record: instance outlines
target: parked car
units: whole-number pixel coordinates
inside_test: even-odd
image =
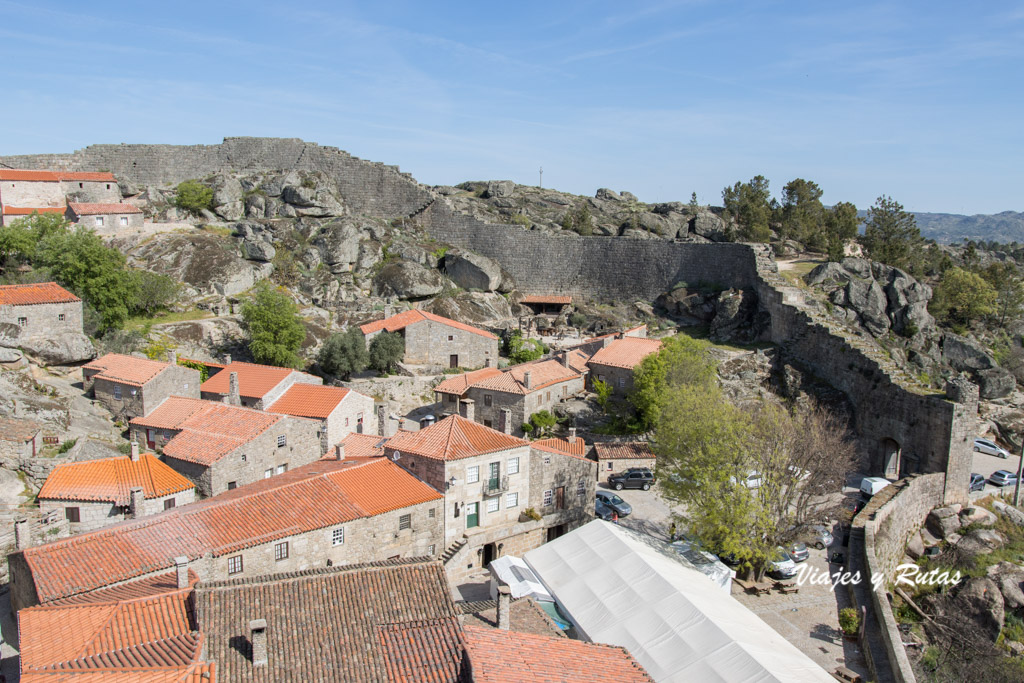
[[[800,542],[796,542],[787,547],[787,552],[794,562],[798,563],[805,561],[809,558],[809,551],[805,543]]]
[[[988,481],[994,485],[1001,487],[1016,483],[1017,479],[1017,474],[1006,470],[998,470],[990,476]]]
[[[608,476],[608,485],[615,490],[622,490],[626,488],[649,490],[654,482],[654,476],[652,472],[649,468],[644,467],[640,468],[630,468],[622,472],[612,474]]]
[[[974,451],[985,454],[992,455],[1005,459],[1009,457],[1010,453],[991,441],[983,438],[974,438]]]
[[[762,484],[762,478],[760,473],[755,470],[748,473],[740,482],[748,489],[758,489]],[[736,485],[737,481],[736,477],[730,477],[730,482]]]
[[[985,489],[986,479],[983,475],[977,473],[971,473],[969,492],[980,491]]]
[[[834,539],[830,530],[821,524],[807,526],[802,529],[799,537],[804,543],[809,544],[820,550],[824,549],[832,545]]]
[[[608,491],[598,490],[596,493],[596,498],[605,505],[615,511],[618,516],[623,517],[628,516],[632,511],[630,504],[617,495]]]
[[[783,547],[777,547],[775,555],[770,559],[768,574],[782,578],[790,578],[797,573],[797,569],[796,564],[793,559]]]
[[[614,521],[616,516],[614,511],[602,502],[600,498],[595,500],[595,516],[606,521]]]

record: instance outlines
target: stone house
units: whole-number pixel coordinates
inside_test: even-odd
[[[40,512],[44,514],[56,510],[61,518],[66,519],[72,533],[97,529],[123,520],[140,518],[196,501],[195,485],[150,453],[140,454],[138,444],[133,441],[130,455],[58,465],[49,475],[38,494]]]
[[[285,414],[320,421],[321,452],[325,453],[351,433],[378,435],[378,418],[373,398],[346,388],[296,383],[265,409],[269,412]]]
[[[657,458],[647,442],[598,442],[594,444],[592,458],[597,462],[597,480],[605,479],[610,475],[634,467],[646,467],[654,470]]]
[[[192,572],[201,580],[247,579],[285,572],[302,572],[322,567],[382,561],[394,558],[435,557],[442,547],[441,494],[383,457],[318,461],[197,503],[41,545],[22,548],[8,556],[12,609],[75,599],[127,582],[160,581],[169,574]],[[131,591],[131,585],[117,587],[122,591]]]
[[[0,329],[7,324],[18,332],[17,337],[54,337],[66,332],[82,334],[83,328],[82,300],[54,282],[19,285],[0,285]]]
[[[488,360],[497,365],[499,340],[497,336],[482,329],[424,311],[414,309],[359,326],[368,344],[383,331],[399,333],[405,341],[404,364],[425,365],[448,368],[477,368],[485,366]]]
[[[601,340],[602,346],[594,352],[588,362],[591,381],[600,380],[611,385],[615,395],[626,395],[633,389],[633,371],[645,357],[661,349],[661,341],[646,338],[624,336],[622,337],[606,337]]]
[[[5,467],[12,470],[20,469],[20,461],[25,458],[36,457],[43,448],[42,435],[42,425],[32,420],[4,417],[0,417],[0,462]]]
[[[479,423],[506,433],[520,436],[524,434],[522,427],[534,413],[553,410],[560,402],[585,390],[585,373],[572,366],[575,358],[572,354],[562,354],[560,359],[540,360],[509,367],[503,370],[488,367],[442,381],[434,390],[439,412],[451,413],[459,411],[460,400],[469,399],[475,403],[474,418]]]
[[[519,303],[527,307],[536,315],[558,315],[562,313],[565,307],[572,305],[572,297],[561,295],[529,295],[522,298]]]
[[[241,362],[229,362],[220,370],[208,378],[201,386],[201,398],[213,401],[223,401],[236,405],[262,410],[279,399],[292,385],[298,383],[322,385],[322,378],[292,369],[279,367]],[[233,387],[231,378],[234,374],[237,386]]]
[[[39,208],[33,207],[20,207],[4,205],[0,207],[0,225],[10,225],[16,221],[30,217],[34,214],[55,214],[64,215],[67,209],[63,207],[43,207]]]
[[[162,362],[145,358],[111,353],[83,365],[83,389],[101,403],[116,416],[128,419],[147,415],[171,396],[198,398],[200,389],[200,375],[197,370],[177,365],[176,356],[172,351],[169,362]]]
[[[575,429],[571,428],[567,438],[550,438],[531,442],[531,507],[542,515],[546,535],[545,540],[550,541],[593,520],[597,464],[588,457],[589,448],[583,439],[576,436]]]
[[[129,424],[132,439],[160,452],[168,465],[193,482],[203,497],[214,496],[237,487],[275,476],[319,459],[322,454],[321,421],[272,413],[211,401],[173,396],[145,416],[133,419]]]
[[[124,203],[105,204],[69,202],[65,215],[70,222],[90,228],[98,234],[103,235],[115,234],[124,231],[142,229],[144,224],[144,216],[141,209],[133,205]]]
[[[83,202],[116,203],[121,201],[120,189],[113,175],[108,172],[61,172],[14,169],[0,169],[0,205],[16,207],[47,208],[59,208],[62,214],[69,200]]]

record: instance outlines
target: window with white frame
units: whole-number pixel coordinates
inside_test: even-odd
[[[122,216],[121,218],[120,216],[120,224],[123,228],[128,226],[128,219],[126,216]]]
[[[618,384],[619,388],[625,388],[626,381],[625,377],[621,377],[619,378],[618,379]]]
[[[94,220],[95,220],[95,225],[101,228],[104,224],[104,217],[102,216],[96,216]]]
[[[237,574],[243,572],[243,560],[242,555],[237,555],[228,558],[228,575]]]
[[[399,530],[405,530],[411,528],[411,514],[404,514],[399,517]]]
[[[269,478],[273,476],[273,468],[269,468],[271,469],[266,469],[264,473],[264,478]]]
[[[428,546],[428,555],[432,556],[434,553],[435,555],[436,547],[434,544]]]
[[[507,474],[517,474],[519,471],[519,460],[518,456],[513,458],[509,458],[507,464]]]
[[[287,541],[278,543],[274,545],[274,556],[275,561],[280,561],[288,558],[289,554],[289,545]]]
[[[285,473],[288,469],[288,465],[288,463],[281,464],[276,467],[276,474],[281,474]]]
[[[553,490],[545,490],[543,493],[543,503],[544,507],[552,505],[553,497]]]
[[[495,497],[487,500],[486,503],[486,512],[491,513],[498,512],[500,508],[500,497]]]
[[[505,508],[513,508],[518,506],[518,492],[510,492],[506,494],[506,499]]]
[[[609,461],[607,463],[607,471],[612,471],[613,469],[613,462]]]
[[[339,527],[332,530],[332,546],[338,546],[344,544],[345,538],[344,527]]]
[[[466,480],[467,484],[475,483],[479,481],[479,466],[472,466],[467,468],[466,473]]]
[[[18,317],[18,325],[22,327],[26,327],[28,323],[28,321],[27,317]]]
[[[120,400],[122,397],[122,391],[120,386],[115,384],[113,393],[114,397],[116,400]]]
[[[584,496],[586,492],[586,487],[584,482],[581,478],[578,483],[577,488],[577,495]]]
[[[277,438],[277,445],[278,447],[282,447],[286,446],[287,441],[286,440],[286,435],[281,434]]]

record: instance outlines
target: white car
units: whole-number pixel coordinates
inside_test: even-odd
[[[760,473],[755,470],[750,472],[741,482],[747,489],[758,489],[762,484],[762,478]],[[730,477],[730,482],[734,484],[738,483],[736,477]]]
[[[781,547],[777,547],[775,555],[769,560],[769,573],[778,577],[785,578],[790,578],[797,573],[797,567],[795,562],[786,550]]]
[[[993,455],[1005,459],[1009,457],[1010,453],[993,442],[989,440],[981,438],[975,438],[974,443],[974,451],[990,455]]]

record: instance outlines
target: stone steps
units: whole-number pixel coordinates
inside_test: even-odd
[[[459,552],[468,544],[468,539],[464,535],[462,538],[451,545],[443,552],[440,558],[443,565],[446,565],[459,554]]]

